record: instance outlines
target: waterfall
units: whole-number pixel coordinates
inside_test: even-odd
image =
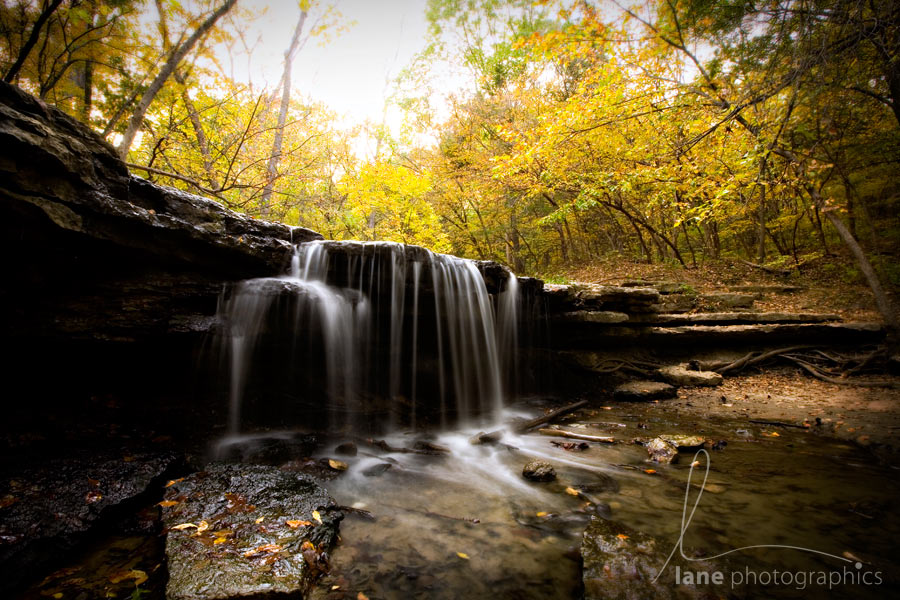
[[[223,293],[218,313],[223,326],[221,345],[229,372],[229,430],[233,435],[255,425],[316,426],[353,430],[441,425],[495,416],[503,405],[505,392],[515,377],[519,299],[516,276],[509,274],[496,297],[490,295],[481,272],[473,261],[435,253],[419,247],[387,242],[319,242],[296,245],[288,275],[242,281]]]

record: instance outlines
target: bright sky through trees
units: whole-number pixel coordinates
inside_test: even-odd
[[[347,119],[345,125],[358,124],[368,121],[378,125],[381,121],[386,99],[392,90],[392,81],[398,74],[424,46],[427,28],[424,0],[338,0],[332,4],[339,11],[338,24],[339,31],[331,30],[309,40],[299,53],[294,63],[292,82],[294,93],[323,103]],[[297,3],[289,0],[243,0],[242,5],[255,11],[267,10],[262,16],[246,24],[245,39],[251,44],[258,40],[250,56],[234,58],[235,78],[251,82],[257,87],[275,88],[282,73],[284,51],[288,44],[300,10]],[[395,129],[403,115],[395,109],[388,112],[386,125]]]

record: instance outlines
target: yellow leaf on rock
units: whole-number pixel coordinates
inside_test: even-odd
[[[466,553],[460,552],[456,552],[457,556],[462,559],[469,560],[470,558]]]
[[[342,471],[347,470],[348,466],[347,463],[338,460],[330,459],[328,461],[329,467],[335,470]]]
[[[200,522],[200,523],[197,527],[198,530],[197,533],[201,533],[205,531],[209,528],[209,525],[207,521],[204,520]]]
[[[183,530],[189,528],[195,528],[199,527],[195,524],[191,523],[183,523],[172,527],[171,529],[176,530]]]
[[[576,496],[580,495],[578,491],[571,487],[567,487],[565,490],[567,494],[575,496]]]
[[[176,505],[180,502],[172,500],[171,500],[165,500],[167,501],[162,501],[158,503],[158,506],[165,507],[171,507]]]
[[[265,516],[264,516],[257,518],[255,521],[256,524],[259,524],[263,522],[265,518]]]
[[[314,510],[313,512],[312,510],[312,518],[320,524],[322,524],[322,520],[319,512]]]
[[[544,517],[548,515],[549,514],[545,511],[540,511],[536,513],[536,516],[540,517]]]
[[[215,539],[213,543],[216,545],[228,542],[226,537],[219,537]]]
[[[177,478],[179,479],[170,480],[166,483],[165,487],[167,488],[172,486],[179,482],[183,481],[184,478]]]

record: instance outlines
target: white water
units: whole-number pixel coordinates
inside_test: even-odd
[[[248,280],[237,284],[228,298],[221,301],[219,313],[225,323],[230,385],[229,434],[242,433],[248,386],[268,335],[293,335],[294,345],[310,344],[311,332],[318,332],[325,373],[317,374],[327,381],[325,402],[332,415],[343,415],[343,421],[329,426],[354,428],[353,418],[364,414],[365,403],[376,395],[386,396],[390,404],[385,425],[392,430],[402,423],[414,429],[426,408],[440,415],[440,424],[497,418],[504,402],[504,374],[515,377],[518,307],[517,279],[511,274],[496,307],[474,262],[390,242],[312,242],[297,246],[291,261],[290,273],[281,277]],[[425,293],[433,294],[433,308],[421,303]],[[285,314],[284,305],[296,307],[292,313]],[[427,393],[429,381],[435,393]]]

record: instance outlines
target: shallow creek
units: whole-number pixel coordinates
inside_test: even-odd
[[[332,571],[314,595],[318,598],[355,597],[360,590],[370,598],[574,598],[581,594],[579,553],[583,531],[593,513],[659,538],[666,554],[678,539],[693,452],[683,453],[677,465],[649,464],[645,448],[631,443],[590,444],[588,450],[569,451],[551,443],[570,441],[538,435],[506,435],[500,445],[471,445],[468,439],[483,427],[436,435],[432,442],[451,448],[451,457],[390,454],[380,458],[357,456],[345,474],[327,485],[339,503],[371,511],[374,522],[349,514],[342,525],[342,542],[332,555]],[[866,451],[801,430],[731,421],[692,423],[665,422],[649,405],[620,405],[581,413],[579,420],[564,424],[565,429],[593,435],[610,435],[623,442],[663,434],[694,434],[728,443],[722,450],[709,452],[710,467],[705,489],[683,541],[688,556],[708,556],[751,545],[795,546],[848,558],[850,562],[803,550],[763,548],[732,553],[726,558],[734,580],[743,572],[745,581],[763,572],[852,570],[857,559],[882,574],[882,586],[839,585],[832,588],[810,585],[749,586],[737,590],[753,597],[886,597],[896,585],[892,564],[898,554],[900,522],[892,506],[899,490],[897,471],[880,466]],[[522,467],[531,457],[545,459],[557,468],[557,482],[536,484],[521,477]],[[688,513],[693,506],[705,473],[705,457],[693,473]],[[386,461],[393,465],[379,476],[365,476],[365,470]],[[400,435],[387,439],[393,447],[411,446],[413,439]],[[507,411],[505,418],[534,415],[522,408]]]
[[[322,448],[319,456],[339,458],[350,467],[325,485],[340,504],[371,512],[374,520],[352,512],[342,521],[340,542],[331,555],[331,570],[311,593],[314,599],[401,598],[578,598],[582,595],[580,550],[583,532],[593,514],[611,519],[659,539],[661,552],[666,555],[678,540],[693,452],[683,453],[678,463],[666,466],[648,462],[646,449],[630,440],[665,434],[689,434],[727,443],[722,450],[711,450],[708,481],[684,539],[684,552],[691,556],[708,556],[751,545],[798,546],[837,557],[793,549],[762,548],[729,554],[726,567],[729,572],[838,571],[864,562],[864,570],[881,571],[882,585],[797,586],[789,585],[739,587],[745,598],[879,598],[897,595],[896,557],[900,555],[900,523],[894,506],[900,490],[896,469],[880,464],[868,451],[800,429],[757,425],[742,421],[673,422],[654,405],[635,404],[585,409],[560,423],[568,431],[615,437],[618,444],[589,444],[586,450],[566,450],[554,444],[570,441],[538,434],[505,434],[499,445],[473,445],[468,441],[474,434],[538,414],[537,405],[525,403],[504,410],[503,422],[434,435],[428,441],[451,449],[450,455],[431,456],[378,450],[360,443],[357,457],[336,456],[334,450],[341,438]],[[150,533],[107,538],[24,594],[24,598],[164,598],[165,576],[161,539]],[[541,458],[555,465],[558,478],[554,483],[534,483],[522,478],[522,466],[532,458]],[[700,455],[701,465],[694,470],[688,512],[694,504],[703,476],[706,459]],[[384,438],[393,447],[410,447],[422,437],[403,433]],[[149,581],[138,581],[133,570],[149,575]]]

